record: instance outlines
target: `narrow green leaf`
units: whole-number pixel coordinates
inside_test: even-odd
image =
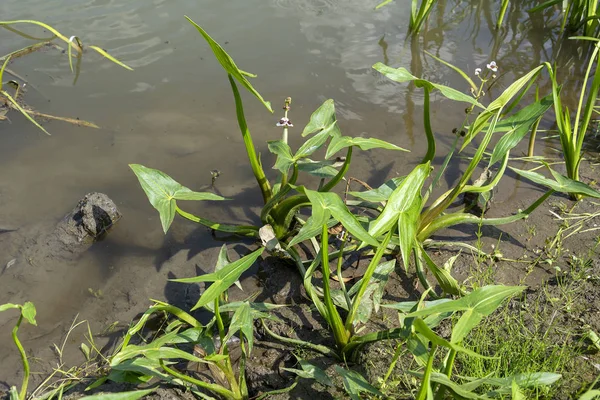
[[[414,204],[415,198],[419,196],[423,185],[430,172],[430,167],[429,163],[424,163],[414,168],[413,170],[392,193],[383,211],[371,225],[369,229],[369,234],[376,238],[381,235],[390,230],[391,227],[398,222],[400,213],[408,211]]]
[[[450,341],[453,343],[460,343],[467,335],[472,329],[480,323],[484,316],[473,309],[468,309],[461,316],[453,328]]]
[[[340,150],[352,146],[356,146],[363,150],[367,150],[379,148],[383,149],[409,152],[407,150],[395,145],[379,139],[372,138],[354,137],[341,136],[339,137],[334,137],[328,147],[325,158],[329,158]]]
[[[192,310],[197,309],[213,301],[238,280],[242,273],[249,269],[263,252],[264,248],[262,247],[252,253],[230,264],[216,272],[209,274],[202,275],[197,277],[178,279],[173,279],[170,281],[187,283],[206,282],[213,282],[207,290],[206,289]]]
[[[403,264],[406,272],[408,270],[410,257],[415,244],[420,215],[422,210],[422,198],[419,192],[414,198],[411,205],[405,210],[400,210],[398,217],[398,224],[399,242]]]
[[[324,129],[332,124],[336,120],[335,113],[335,107],[333,99],[329,99],[324,102],[317,110],[312,113],[309,123],[307,124],[302,133],[303,137],[313,133],[318,132]]]
[[[310,155],[320,148],[326,142],[329,137],[337,137],[341,136],[341,134],[337,121],[333,121],[332,123],[313,136],[307,140],[301,146],[298,150],[294,156],[296,160],[299,160]]]
[[[253,331],[253,318],[250,306],[248,302],[243,302],[237,309],[232,317],[228,332],[224,340],[225,343],[236,333],[240,330],[248,344],[248,351],[252,352],[254,332]]]
[[[156,390],[156,387],[151,389],[130,391],[129,392],[113,393],[107,393],[99,394],[95,395],[85,396],[80,399],[85,400],[136,400],[148,395]]]
[[[264,100],[262,96],[257,92],[247,79],[246,77],[248,73],[241,71],[230,56],[225,51],[208,33],[191,19],[186,16],[184,17],[194,26],[207,42],[211,48],[216,58],[227,73],[234,77],[235,79],[251,93],[260,100],[263,105],[271,112],[273,112],[270,102]]]
[[[0,92],[3,96],[7,98],[12,105],[14,107],[27,119],[37,127],[45,133],[50,136],[50,133],[44,128],[24,109],[23,108],[10,94],[5,91],[0,91]]]
[[[420,318],[416,318],[413,322],[413,326],[417,332],[421,334],[431,342],[439,346],[445,347],[453,350],[458,352],[462,352],[468,355],[479,358],[489,359],[493,359],[493,357],[486,357],[479,354],[473,351],[450,342],[444,339],[439,336],[429,328],[427,324]]]
[[[98,46],[90,45],[88,47],[99,53],[99,54],[116,64],[130,71],[133,71],[133,69],[117,59]]]
[[[415,77],[409,71],[402,67],[395,69],[379,62],[372,66],[376,70],[388,78],[396,82],[402,83],[409,82],[414,82],[417,87],[427,87],[431,90],[437,89],[445,97],[452,100],[469,103],[478,107],[484,108],[475,98],[450,87],[430,82],[426,80]]]
[[[473,309],[485,316],[489,315],[498,308],[503,301],[522,292],[526,286],[515,286],[489,285],[477,289],[463,297],[419,310],[408,314],[407,317],[419,317],[438,313],[462,311]]]
[[[486,396],[482,396],[463,388],[462,386],[456,383],[451,381],[446,375],[438,372],[432,372],[431,376],[430,378],[432,382],[437,383],[444,386],[454,393],[458,398],[470,399],[475,400],[487,400],[490,399]],[[411,373],[414,375],[420,377],[422,376],[422,373]]]
[[[227,253],[227,246],[224,244],[220,249],[217,261],[215,268],[215,272],[217,272],[222,269],[226,266],[231,263],[231,261]],[[243,290],[241,284],[238,279],[235,283],[235,285],[241,290]]]
[[[444,292],[453,295],[462,295],[463,291],[457,281],[451,276],[450,271],[443,268],[439,268],[422,247],[420,247],[419,250],[421,256],[422,256],[431,272],[435,277]]]
[[[137,177],[152,206],[159,212],[162,225],[165,233],[167,232],[174,218],[176,205],[176,200],[226,200],[222,197],[212,193],[202,192],[195,192],[183,186],[161,171],[143,166],[139,164],[129,164],[130,167]]]
[[[508,167],[518,174],[534,182],[552,189],[558,192],[576,194],[580,194],[595,198],[600,198],[600,192],[594,189],[582,182],[576,181],[561,175],[550,169],[556,181],[550,179],[539,173],[532,171],[521,170],[513,167]]]
[[[464,71],[450,63],[445,61],[440,58],[439,58],[427,51],[425,51],[425,55],[426,54],[434,59],[450,68],[459,74],[470,85],[473,90],[478,90],[478,87],[469,76]]]
[[[383,1],[376,6],[375,9],[378,9],[390,3],[395,0],[385,0]]]

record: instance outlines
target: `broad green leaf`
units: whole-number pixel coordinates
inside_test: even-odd
[[[270,102],[264,100],[262,96],[258,93],[246,78],[249,74],[244,72],[239,69],[233,60],[217,42],[202,28],[193,21],[189,17],[185,16],[188,21],[193,25],[209,44],[215,56],[225,71],[236,79],[239,83],[260,100],[265,107],[271,112],[273,112]]]
[[[463,294],[459,284],[451,275],[449,269],[443,268],[439,268],[423,248],[419,248],[420,254],[424,259],[428,267],[438,282],[440,286],[444,292],[453,295],[459,295]],[[450,265],[451,268],[451,264],[446,264]]]
[[[274,168],[277,169],[283,173],[287,173],[289,169],[295,161],[290,148],[288,144],[280,140],[275,141],[268,141],[268,147],[271,153],[277,155],[276,162]]]
[[[600,390],[589,390],[581,396],[580,396],[578,400],[592,400],[600,398]]]
[[[453,300],[449,299],[437,299],[439,300],[425,301],[420,302],[418,301],[407,301],[389,304],[381,305],[385,308],[395,309],[404,313],[410,313],[416,310],[417,305],[422,304],[426,308],[430,308],[436,305],[446,303]]]
[[[335,114],[335,110],[334,101],[330,99],[324,102],[317,110],[312,113],[309,123],[307,124],[302,133],[303,137],[313,133],[318,132],[324,129],[332,124],[336,119]]]
[[[170,281],[186,283],[209,282],[213,282],[208,289],[204,291],[197,303],[192,309],[192,311],[212,302],[233,284],[238,280],[242,273],[249,269],[263,252],[264,248],[262,247],[250,254],[228,265],[216,272],[195,277],[179,279],[173,279]]]
[[[327,192],[323,193],[306,189],[305,192],[312,205],[312,215],[294,239],[290,242],[289,247],[306,239],[303,231],[312,233],[315,225],[319,224],[322,227],[329,219],[330,215],[343,225],[353,236],[360,240],[376,247],[380,244],[367,232],[356,218],[348,209],[339,196],[335,193]]]
[[[475,98],[450,87],[430,82],[426,80],[415,77],[409,71],[402,67],[397,69],[387,66],[380,62],[379,62],[372,66],[376,70],[388,78],[396,82],[402,83],[407,82],[414,82],[417,87],[427,87],[431,90],[437,89],[445,97],[452,100],[469,103],[481,108],[484,108]]]
[[[550,169],[553,176],[556,180],[552,180],[539,173],[532,171],[521,170],[513,167],[508,167],[518,174],[534,182],[552,189],[558,192],[576,194],[580,194],[595,198],[600,198],[600,192],[581,182],[573,180],[557,173]]]
[[[296,160],[309,156],[317,150],[326,142],[329,137],[340,137],[341,135],[337,121],[333,121],[332,123],[312,137],[305,141],[298,150],[295,155]]]
[[[412,312],[406,316],[411,317],[419,317],[439,313],[465,311],[472,309],[485,316],[489,315],[497,309],[503,301],[522,292],[525,288],[525,286],[488,285],[477,289],[461,298],[428,307],[424,309]]]
[[[563,375],[549,372],[535,372],[531,373],[524,373],[502,378],[484,378],[484,384],[502,387],[510,386],[512,382],[516,382],[520,388],[530,388],[538,386],[551,385],[560,379]]]
[[[461,316],[453,328],[450,341],[453,343],[460,343],[467,335],[472,329],[480,323],[484,316],[473,309],[467,309]]]
[[[324,371],[320,368],[302,359],[298,358],[298,362],[303,370],[301,370],[290,368],[282,368],[285,370],[294,373],[302,378],[313,379],[325,386],[333,387],[334,386],[330,379]]]
[[[181,350],[169,347],[164,347],[154,348],[154,346],[145,346],[129,345],[124,349],[117,353],[111,360],[111,366],[117,365],[125,361],[135,357],[142,356],[155,361],[166,359],[183,359],[194,362],[203,362],[203,360],[191,354]]]
[[[395,145],[379,139],[358,137],[338,136],[340,137],[334,137],[328,147],[325,158],[329,158],[340,150],[352,146],[357,146],[363,150],[367,150],[379,148],[383,149],[403,151],[409,152],[407,150]]]
[[[350,370],[345,369],[335,364],[334,368],[337,373],[341,376],[343,380],[343,384],[346,391],[350,396],[354,400],[361,400],[361,393],[365,392],[374,395],[378,396],[385,397],[379,390],[367,382],[364,377],[357,372]]]
[[[23,304],[23,306],[21,312],[23,316],[29,323],[33,325],[37,325],[37,323],[35,319],[36,315],[36,309],[33,303],[31,302],[27,302]]]
[[[398,217],[398,226],[399,242],[403,264],[406,272],[408,270],[410,258],[415,244],[419,221],[422,209],[422,197],[419,192],[414,198],[412,203],[408,209],[400,211]]]
[[[16,309],[21,308],[21,306],[16,304],[8,303],[0,305],[0,312],[10,309]]]
[[[298,170],[320,178],[331,178],[337,175],[339,171],[332,165],[338,164],[338,161],[313,161],[309,159],[305,159],[298,162]]]
[[[507,152],[514,148],[524,137],[528,133],[535,122],[552,106],[553,102],[552,95],[549,95],[536,102],[529,105],[513,115],[507,118],[500,120],[496,125],[495,132],[508,131],[498,142],[494,148],[489,164],[492,165],[504,158]]]
[[[372,284],[367,287],[364,293],[361,300],[356,312],[356,316],[353,322],[355,326],[360,323],[365,324],[369,321],[374,307],[373,301],[371,297],[374,293],[378,285]]]
[[[387,181],[378,188],[360,192],[351,191],[348,194],[366,201],[373,202],[382,202],[387,201],[393,192],[401,183],[405,177],[396,177],[398,178],[393,178]]]
[[[224,340],[225,344],[236,332],[241,331],[248,344],[248,352],[252,351],[254,333],[253,332],[253,318],[250,306],[248,302],[243,302],[242,305],[237,308],[231,320],[228,332]]]
[[[136,400],[148,395],[156,390],[156,388],[151,388],[153,389],[139,390],[117,393],[106,393],[100,394],[81,397],[81,399],[90,400]]]
[[[212,193],[200,192],[195,192],[183,186],[161,171],[143,166],[139,164],[129,164],[130,167],[137,177],[150,202],[154,208],[158,210],[164,232],[167,232],[174,218],[176,206],[176,200],[226,200],[222,197]]]
[[[390,230],[398,221],[400,214],[409,210],[414,204],[415,198],[419,196],[423,185],[430,172],[430,167],[429,163],[424,163],[414,168],[413,170],[392,193],[383,211],[371,225],[369,229],[369,234],[375,238]]]

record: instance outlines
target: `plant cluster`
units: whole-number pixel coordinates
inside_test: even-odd
[[[200,282],[211,283],[190,311],[157,300],[127,332],[117,350],[106,359],[106,374],[89,386],[94,389],[107,381],[147,384],[157,380],[185,387],[200,398],[249,399],[245,368],[254,343],[255,320],[276,340],[319,352],[341,363],[352,363],[364,344],[399,338],[420,367],[411,373],[420,380],[418,399],[523,397],[526,389],[555,382],[561,375],[541,372],[498,377],[475,378],[455,375],[454,364],[458,354],[478,358],[494,358],[493,354],[478,354],[461,345],[469,333],[506,300],[524,291],[522,286],[487,285],[471,291],[451,275],[453,258],[440,268],[427,250],[448,244],[433,239],[437,231],[460,224],[502,225],[526,218],[555,191],[599,198],[600,193],[576,179],[582,153],[580,144],[594,106],[600,79],[594,78],[585,107],[582,98],[574,130],[567,110],[562,109],[556,74],[549,63],[538,67],[511,83],[496,99],[484,105],[484,94],[497,78],[498,65],[494,62],[474,71],[475,80],[459,68],[437,59],[465,78],[470,94],[416,77],[407,70],[378,63],[372,67],[393,82],[413,84],[424,91],[423,125],[429,148],[420,163],[403,177],[395,178],[374,189],[350,192],[347,174],[355,150],[407,151],[400,146],[374,138],[343,136],[333,100],[326,100],[311,116],[301,135],[307,139],[295,152],[288,143],[292,99],[284,99],[284,115],[276,125],[283,129],[281,139],[268,142],[269,151],[276,156],[277,179],[268,180],[245,118],[240,86],[250,92],[271,113],[272,107],[249,82],[254,75],[240,69],[224,49],[198,25],[188,18],[204,39],[227,74],[233,94],[237,118],[251,168],[263,198],[259,225],[222,224],[180,209],[181,201],[227,201],[214,193],[192,191],[161,171],[137,164],[130,165],[153,207],[158,210],[163,229],[166,233],[177,215],[218,232],[255,238],[259,248],[232,263],[223,245],[213,273],[173,281],[193,284]],[[293,261],[301,275],[305,292],[331,331],[331,347],[277,334],[270,327],[270,320],[278,320],[271,312],[282,305],[253,302],[253,298],[231,303],[227,290],[266,252]],[[509,166],[510,152],[531,132],[531,144],[539,121],[553,105],[562,120],[559,124],[563,146],[573,146],[564,161],[573,164],[566,177],[549,168],[552,179],[532,170],[522,170]],[[525,209],[503,218],[488,218],[485,213],[490,196],[508,169],[549,189]],[[434,169],[432,163],[436,155],[436,140],[430,119],[431,95],[435,93],[466,106],[464,121],[455,131],[454,145],[440,166]],[[382,299],[389,276],[396,268],[395,256],[407,272],[412,266],[425,290],[419,301],[384,304]],[[355,372],[336,364],[335,369],[351,399],[359,399],[362,393],[383,397],[383,393]],[[447,191],[434,199],[434,190],[456,153],[472,151],[469,163],[456,183]],[[350,287],[343,277],[344,256],[356,252],[369,259],[365,274]],[[399,322],[395,327],[369,332],[368,321],[381,306],[398,310]],[[553,83],[552,93],[523,106],[524,100],[545,67],[549,70]],[[323,371],[299,357],[300,369],[288,369],[300,378],[312,378],[325,385],[334,384]],[[152,316],[165,316],[167,325],[157,337],[143,338],[144,327]],[[181,362],[206,365],[211,377],[182,373]],[[432,330],[445,320],[454,321],[450,338],[441,337]],[[153,389],[120,393],[120,399],[135,399],[150,393]],[[320,179],[318,186],[310,189],[300,181],[302,173]],[[212,316],[208,323],[203,323],[189,313],[201,308]],[[21,318],[31,320],[31,307],[7,305],[0,309],[21,307]],[[453,243],[485,257],[493,257],[466,243]],[[27,359],[14,333],[12,338],[20,349],[27,372]],[[461,197],[468,201],[457,211],[452,208]],[[320,149],[326,153],[323,161],[312,160]],[[25,399],[27,383],[25,379],[18,399]],[[338,234],[338,244],[332,249],[331,232]],[[344,197],[335,191],[345,181]],[[297,381],[290,386],[271,393],[281,393],[294,387]],[[587,73],[596,62],[597,48]],[[65,40],[76,50],[77,41]],[[429,283],[427,276],[435,278],[435,287]],[[338,284],[332,287],[332,274]],[[336,263],[335,274],[329,266]],[[490,143],[500,136],[493,148]],[[332,159],[343,151],[345,156]]]

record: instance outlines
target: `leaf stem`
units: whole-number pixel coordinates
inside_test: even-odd
[[[19,394],[19,400],[26,400],[27,390],[30,374],[30,366],[24,349],[17,335],[21,322],[22,324],[23,317],[22,313],[21,313],[17,322],[12,331],[12,338],[20,354],[24,371],[24,374],[21,387]]]

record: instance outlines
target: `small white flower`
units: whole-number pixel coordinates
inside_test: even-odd
[[[493,72],[497,72],[498,71],[498,67],[495,61],[491,61],[488,65],[487,63],[487,68]]]
[[[293,127],[293,125],[289,119],[285,117],[284,117],[280,119],[280,120],[276,125],[276,126],[281,127]]]
[[[480,68],[476,68],[475,71],[475,75],[478,76],[479,76],[482,71],[482,69]]]

